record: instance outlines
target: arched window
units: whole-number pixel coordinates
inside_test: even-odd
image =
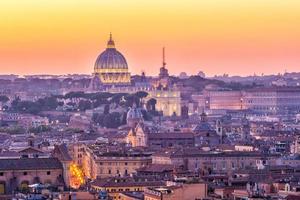
[[[27,180],[23,181],[22,181],[20,185],[20,190],[23,191],[27,191],[28,189],[29,181],[25,181]]]

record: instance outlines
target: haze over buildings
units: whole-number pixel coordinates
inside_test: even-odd
[[[69,199],[86,200],[254,200],[270,199],[275,200],[298,200],[300,196],[300,69],[288,68],[296,72],[275,73],[281,63],[298,64],[298,28],[294,23],[298,14],[295,1],[223,1],[219,0],[203,1],[153,1],[149,2],[117,0],[107,1],[33,1],[25,0],[16,5],[14,1],[0,2],[0,16],[9,14],[8,21],[0,22],[6,27],[1,31],[0,44],[0,70],[8,73],[0,76],[0,199],[7,200],[65,200]],[[231,73],[245,74],[250,72],[251,76],[230,76]],[[269,72],[273,75],[256,75],[262,72]],[[17,72],[31,75],[13,75]],[[218,76],[206,76],[211,74],[222,73]],[[207,63],[206,67],[194,67]]]

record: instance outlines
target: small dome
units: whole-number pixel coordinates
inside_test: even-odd
[[[110,33],[110,38],[107,44],[107,46],[106,50],[99,55],[96,60],[94,67],[94,69],[128,69],[128,67],[127,62],[125,58],[120,52],[116,50],[114,40],[113,41],[112,36]]]
[[[192,130],[195,132],[204,132],[211,131],[212,129],[209,123],[205,122],[201,122]]]
[[[141,120],[143,119],[143,115],[140,109],[141,108],[138,108],[134,105],[132,108],[131,107],[127,113],[127,121],[134,120]]]

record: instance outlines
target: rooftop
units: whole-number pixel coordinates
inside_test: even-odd
[[[55,169],[61,169],[63,168],[61,163],[58,159],[54,158],[22,158],[18,159],[0,159],[0,170],[4,171],[5,170],[36,170]]]

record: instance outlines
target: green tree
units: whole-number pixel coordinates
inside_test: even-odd
[[[78,107],[80,111],[84,111],[92,108],[92,103],[88,100],[80,100]]]
[[[84,92],[78,91],[80,92],[70,92],[65,95],[65,98],[71,99],[72,98],[85,98],[86,97]]]
[[[1,95],[0,98],[0,102],[5,103],[9,101],[9,98],[7,96],[3,95]]]
[[[93,122],[102,126],[103,126],[103,122],[105,115],[104,114],[94,113],[92,117]]]
[[[157,102],[157,100],[153,98],[152,98],[148,100],[146,104],[148,110],[155,111],[155,107]]]
[[[120,117],[121,119],[120,113],[116,112],[111,113],[106,115],[105,116],[103,120],[103,126],[109,128],[117,128],[121,125],[121,121]]]
[[[140,105],[140,101],[139,97],[134,94],[130,94],[126,96],[125,97],[125,101],[126,99],[125,106],[128,107],[132,107],[134,103],[135,104],[139,106]]]
[[[39,133],[46,132],[51,130],[51,127],[50,126],[42,125],[41,126],[35,127],[31,127],[29,130],[29,132],[34,133]]]
[[[18,104],[19,104],[21,100],[20,99],[19,97],[15,97],[11,104],[11,110],[16,111],[17,111]]]
[[[104,110],[103,114],[105,115],[109,114],[110,110],[110,108],[109,104],[107,104],[104,106]]]
[[[139,91],[135,93],[136,96],[141,99],[147,97],[148,95],[148,93],[144,91]]]

